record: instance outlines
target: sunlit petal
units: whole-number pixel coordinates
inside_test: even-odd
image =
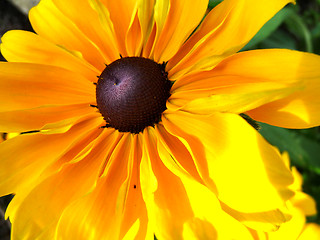
[[[271,17],[287,4],[295,1],[291,0],[262,0],[258,1],[252,0],[224,0],[208,14],[195,34],[193,34],[179,51],[172,61],[169,62],[169,67],[171,70],[171,78],[176,79],[183,74],[190,71],[195,71],[211,69],[224,58],[233,54],[240,50],[258,31]]]

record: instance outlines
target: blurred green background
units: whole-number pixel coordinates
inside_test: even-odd
[[[281,48],[292,49],[320,54],[320,0],[297,0],[297,5],[292,4],[287,6],[272,18],[247,45],[243,50],[270,48]],[[304,178],[304,183],[303,187],[304,191],[314,197],[317,202],[318,212],[320,211],[320,127],[301,130],[292,130],[284,129],[264,124],[260,124],[260,133],[272,144],[276,146],[282,151],[287,151],[290,155],[292,165],[296,166]],[[9,29],[23,29],[33,31],[23,10],[13,4],[8,0],[0,0],[0,36]],[[9,225],[0,219],[0,239],[5,239],[9,236],[7,229]],[[0,198],[0,209],[5,210],[6,206],[11,198],[9,197]],[[320,214],[316,216],[310,217],[309,221],[320,223]],[[210,0],[209,7],[210,9],[222,1]],[[23,2],[28,0],[19,0]]]

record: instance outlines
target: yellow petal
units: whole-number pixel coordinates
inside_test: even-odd
[[[290,185],[290,187],[294,192],[295,190],[295,194],[294,196],[290,201],[294,206],[294,207],[298,209],[304,213],[304,215],[309,216],[315,215],[317,213],[315,200],[310,196],[302,191],[302,189],[303,179],[301,175],[295,167],[292,167],[292,171],[294,178],[294,183]]]
[[[140,181],[140,172],[139,170],[142,153],[140,135],[134,135],[132,141],[131,146],[125,146],[130,148],[130,154],[128,160],[127,177],[125,181],[121,185],[117,199],[117,205],[120,211],[118,213],[120,218],[121,224],[120,234],[119,236],[121,240],[125,234],[128,236],[127,233],[133,225],[138,219],[139,223],[139,227],[133,236],[132,234],[130,239],[142,239],[146,238],[151,237],[151,232],[147,232],[148,230],[147,214],[145,204],[142,198],[141,186]],[[123,159],[121,150],[120,152],[121,160]],[[119,156],[115,161],[119,161]]]
[[[233,86],[222,89],[217,89],[203,92],[199,91],[196,95],[208,95],[208,97],[199,98],[191,101],[182,106],[181,110],[192,113],[207,115],[217,112],[242,113],[258,107],[264,104],[283,98],[302,88],[297,86],[293,87],[287,87],[283,85],[271,83],[260,83],[258,84],[242,84],[238,86]],[[182,100],[186,100],[187,96],[192,96],[192,94],[185,92],[179,93],[172,95],[172,99],[177,98],[181,94]],[[170,99],[171,103],[175,104],[175,101]]]
[[[153,57],[154,60],[158,62],[168,61],[179,49],[185,41],[190,35],[194,30],[200,22],[204,15],[208,5],[208,0],[162,0],[157,2],[155,8],[155,19],[157,27],[157,34]]]
[[[156,60],[153,56],[153,51],[155,47],[155,45],[163,29],[169,10],[169,4],[170,0],[161,0],[153,2],[153,14],[152,18],[149,23],[150,33],[147,39],[146,40],[142,55],[143,57],[150,58]]]
[[[17,30],[13,30],[8,32],[2,37],[1,52],[8,62],[22,62],[42,64],[51,65],[61,67],[80,74],[89,79],[95,82],[97,81],[96,76],[100,75],[99,71],[85,61],[84,59],[80,58],[60,47],[51,43],[43,38],[33,33],[24,31]]]
[[[81,1],[72,0],[70,1],[57,0],[53,0],[53,2],[61,12],[71,20],[79,29],[82,33],[94,43],[103,54],[108,61],[107,64],[119,58],[119,51],[118,49],[112,22],[111,21],[108,13],[101,8],[105,7],[98,1],[85,0]]]
[[[196,239],[217,239],[218,234],[216,229],[208,221],[199,219],[200,218],[195,218],[188,222],[184,225],[183,234],[183,239],[187,239],[191,240]]]
[[[163,123],[166,129],[171,133],[183,141],[193,154],[194,158],[198,165],[202,165],[202,172],[206,170],[209,173],[202,176],[208,175],[210,179],[205,179],[206,184],[210,184],[210,180],[216,185],[219,199],[230,207],[240,212],[249,213],[262,212],[276,210],[283,206],[285,200],[291,197],[292,193],[287,187],[293,180],[291,174],[284,164],[278,152],[271,146],[244,120],[240,116],[232,114],[221,114],[219,113],[206,117],[185,113],[179,111],[171,114],[164,114]]]
[[[242,223],[253,228],[257,229],[261,229],[265,231],[272,231],[277,229],[280,224],[288,220],[288,216],[285,216],[281,211],[277,210],[272,211],[268,212],[262,212],[252,213],[248,214],[239,212],[232,209],[225,204],[221,203],[224,211]],[[159,126],[157,128],[160,134],[155,133],[162,140],[160,141],[158,140],[157,146],[160,158],[161,158],[165,166],[174,174],[182,179],[186,177],[192,178],[198,182],[203,184],[203,182],[198,175],[190,177],[190,171],[186,171],[179,163],[183,161],[179,156],[173,149],[175,148],[180,149],[184,149],[179,146],[179,140],[175,139],[175,147],[171,146],[173,148],[166,148],[170,146],[170,138],[174,138],[168,134],[164,134],[166,130]],[[204,235],[210,233],[210,223],[208,226],[204,223],[200,221],[201,223],[198,229],[194,229],[201,237],[201,227],[204,227],[206,229],[203,233]],[[188,158],[184,158],[184,160],[188,161]],[[216,192],[216,189],[213,189],[213,192]],[[194,219],[191,221],[199,221]],[[181,164],[186,166],[186,163]],[[166,144],[165,148],[163,144]],[[162,141],[165,143],[160,142]]]
[[[77,105],[64,106],[52,107],[42,107],[31,109],[22,110],[5,112],[0,112],[0,131],[7,132],[23,132],[41,129],[44,125],[72,118],[77,118],[91,113],[96,112],[96,109],[88,106],[88,104],[81,104]]]
[[[238,108],[238,112],[248,110],[248,114],[253,118],[259,121],[282,127],[297,128],[304,128],[316,126],[320,124],[320,100],[318,100],[318,94],[320,87],[320,57],[313,54],[289,50],[277,49],[268,50],[257,50],[239,53],[227,58],[210,71],[186,76],[176,81],[172,88],[173,93],[170,100],[172,104],[183,106],[191,100],[198,98],[211,98],[198,100],[191,104],[190,108],[195,110],[200,107],[209,112],[214,108],[217,103],[222,108],[228,109],[228,101],[233,102],[234,106]],[[239,101],[243,97],[243,102]],[[252,110],[249,108],[257,108]]]
[[[287,50],[259,50],[240,53],[233,56],[227,59],[216,68],[217,74],[226,74],[229,76],[237,75],[244,76],[251,78],[261,79],[261,81],[267,81],[287,84],[302,85],[302,89],[283,99],[267,104],[249,112],[250,116],[257,120],[282,127],[297,128],[306,128],[315,126],[320,124],[320,119],[318,93],[320,88],[319,84],[320,74],[320,57],[313,54]]]
[[[320,239],[320,225],[313,223],[307,223],[303,231],[299,237],[298,240],[315,240]]]
[[[320,57],[313,54],[289,50],[272,49],[274,50],[258,50],[239,53],[227,59],[217,66],[212,72],[215,75],[227,78],[238,77],[253,80],[257,83],[262,82],[268,82],[276,84],[283,84],[289,87],[297,86],[298,90],[284,98],[264,105],[247,113],[256,120],[283,127],[296,128],[303,128],[312,127],[320,124],[320,101],[318,97],[318,93],[320,88]]]
[[[128,56],[143,56],[148,58],[154,41],[153,36],[150,37],[154,23],[153,19],[154,11],[155,0],[138,0],[133,11],[132,17],[127,31],[126,38],[126,48]],[[147,48],[146,45],[150,45]]]
[[[277,57],[288,52],[284,50],[260,50],[240,53],[226,59],[211,71],[206,71],[196,74],[191,74],[183,77],[176,81],[172,88],[172,93],[169,102],[179,108],[183,107],[184,110],[203,114],[209,114],[215,111],[241,113],[271,102],[287,97],[296,92],[302,91],[306,88],[304,82],[298,79],[292,73],[296,71],[298,66],[291,63],[291,56],[287,56],[288,60],[288,69],[278,68],[286,59],[281,57],[277,61]],[[289,54],[298,55],[298,52],[288,51]]]
[[[159,158],[156,147],[153,130],[148,128],[143,131],[143,153],[140,167],[141,175],[141,187],[143,198],[146,204],[148,215],[149,223],[158,239],[181,239],[182,234],[183,224],[187,219],[192,217],[192,212],[182,183],[177,178],[175,175],[168,171]]]
[[[9,210],[8,214],[13,225],[12,232],[13,239],[19,239],[21,235],[26,239],[52,239],[56,231],[56,226],[61,215],[65,208],[72,202],[86,194],[92,190],[100,173],[100,168],[104,162],[106,154],[109,150],[110,143],[115,139],[113,130],[107,130],[96,140],[91,152],[79,161],[74,163],[65,164],[58,173],[52,175],[37,184],[31,192],[22,199],[20,193],[15,196],[13,201],[9,206],[13,211]],[[14,199],[18,196],[18,200]]]
[[[141,51],[143,47],[143,39],[140,21],[139,20],[138,14],[136,14],[131,23],[127,33],[126,40],[126,44],[127,54],[130,56],[139,56],[141,55]]]
[[[140,24],[141,26],[141,30],[143,41],[143,45],[145,45],[148,40],[149,36],[152,31],[153,26],[154,22],[153,18],[154,16],[154,7],[156,2],[159,2],[155,0],[139,0],[137,6],[137,12],[139,19]]]
[[[60,219],[56,239],[68,239],[73,238],[80,239],[121,239],[139,218],[139,229],[137,233],[137,239],[144,239],[147,224],[145,206],[142,200],[139,181],[138,165],[140,152],[136,136],[134,140],[132,134],[124,134],[123,137],[115,142],[115,139],[108,143],[113,150],[106,154],[107,158],[107,164],[105,172],[97,182],[96,186],[91,193],[79,199],[65,209]]]
[[[133,0],[100,0],[105,7],[104,12],[108,11],[108,13],[113,25],[119,49],[122,56],[128,56],[126,48],[126,39],[127,33],[134,18],[135,18],[137,1]],[[94,0],[91,1],[97,3],[100,1]]]
[[[158,141],[158,148],[159,154],[164,153],[166,153],[167,158],[169,153],[174,160],[176,165],[179,167],[180,171],[185,171],[193,177],[193,178],[201,183],[203,183],[203,182],[200,176],[197,168],[189,151],[180,140],[176,137],[167,132],[167,131],[162,125],[158,124],[156,127],[156,133]]]
[[[316,207],[316,203],[315,201],[312,197],[305,193],[301,192],[296,192],[295,195],[291,201],[294,206],[299,209],[307,216],[311,216],[316,214],[317,212]]]
[[[135,237],[136,237],[139,230],[140,224],[140,222],[138,218],[130,228],[123,238],[121,239],[124,240],[128,240],[135,239]]]
[[[141,171],[141,182],[142,192],[148,211],[149,223],[154,230],[155,234],[158,239],[196,239],[205,239],[205,237],[217,235],[223,239],[251,239],[247,229],[240,223],[221,210],[219,202],[214,194],[206,187],[198,182],[174,163],[170,155],[156,138],[157,132],[151,128],[147,128],[143,133],[144,147],[140,169]],[[226,226],[234,231],[226,231]]]
[[[294,197],[289,201],[293,204],[294,208],[299,209],[303,214],[307,216],[311,216],[317,214],[316,202],[315,201],[312,197],[302,191],[302,189],[303,179],[301,175],[298,171],[296,167],[292,167],[292,169],[291,170],[294,178],[294,182],[290,185],[290,189],[291,189],[296,192],[295,193]],[[282,157],[286,159],[284,160],[290,161],[288,153],[285,152]]]
[[[291,169],[294,179],[294,182],[288,187],[295,192],[295,194],[290,200],[290,204],[292,204],[294,209],[298,210],[304,214],[306,216],[311,216],[316,214],[317,213],[315,200],[310,196],[302,191],[303,178],[302,176],[294,166]],[[282,153],[282,155],[284,161],[288,168],[290,168],[290,162],[289,155],[287,152]]]
[[[0,144],[1,160],[2,167],[0,173],[0,196],[12,193],[16,193],[21,190],[33,188],[34,183],[46,168],[56,161],[76,143],[82,139],[87,133],[89,136],[92,131],[96,131],[98,127],[101,123],[101,119],[91,118],[86,117],[82,119],[72,127],[66,133],[60,134],[44,134],[40,133],[19,135],[5,141]],[[49,171],[42,178],[53,173]],[[72,159],[68,159],[70,162]]]
[[[266,232],[258,231],[256,231],[252,229],[248,228],[252,235],[254,239],[265,240],[269,240]]]
[[[170,71],[170,76],[175,79],[182,74],[188,71],[198,71],[201,69],[209,69],[213,67],[224,58],[233,54],[240,50],[259,30],[268,20],[287,4],[295,1],[291,0],[264,0],[260,1],[250,0],[225,0],[212,10],[204,20],[197,32],[190,37],[172,61],[167,64]]]
[[[293,239],[297,239],[301,232],[304,226],[306,221],[305,216],[300,210],[293,208],[290,204],[290,211],[292,215],[292,216],[291,220],[281,225],[279,229],[277,231],[268,233],[268,239],[273,240]]]
[[[81,160],[90,153],[94,146],[96,140],[101,134],[104,130],[104,129],[100,127],[98,128],[93,128],[93,130],[87,133],[84,137],[80,138],[79,137],[79,141],[75,141],[71,147],[63,155],[47,168],[45,170],[42,175],[50,174],[53,172],[58,172],[64,164],[77,162]]]
[[[42,0],[38,5],[30,10],[29,14],[29,18],[33,28],[39,35],[60,46],[70,51],[74,51],[76,54],[80,54],[83,58],[100,71],[102,71],[105,67],[104,63],[109,62],[102,53],[81,30],[56,7],[52,0]]]
[[[276,231],[284,224],[290,220],[291,222],[292,215],[291,217],[291,213],[286,213],[288,212],[286,208],[282,208],[283,212],[279,209],[263,212],[250,213],[242,212],[235,210],[231,208],[226,204],[225,203],[221,203],[222,209],[227,213],[248,227],[255,230],[265,232],[271,232]]]
[[[67,70],[58,67],[42,65],[26,63],[16,63],[2,62],[0,65],[0,99],[2,103],[0,107],[0,112],[15,111],[15,110],[32,108],[47,105],[70,105],[84,103],[95,103],[95,86],[88,80],[79,74],[71,72]]]

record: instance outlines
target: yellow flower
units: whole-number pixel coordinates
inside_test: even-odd
[[[282,161],[280,154],[261,137],[239,114],[244,113],[259,121],[290,128],[305,128],[320,125],[319,96],[320,56],[288,50],[260,50],[237,53],[275,13],[292,1],[288,0],[224,0],[203,19],[207,9],[208,0],[44,0],[30,11],[29,17],[36,34],[22,31],[10,31],[2,37],[1,52],[9,62],[0,64],[0,132],[22,133],[0,144],[0,195],[16,194],[6,213],[12,223],[12,239],[153,239],[153,233],[160,239],[253,239],[248,227],[257,230],[272,231],[291,217],[280,210],[293,193],[288,187],[293,181],[291,173]]]
[[[284,240],[282,239],[291,240],[315,240],[319,239],[320,235],[320,227],[318,224],[310,223],[306,223],[306,216],[311,216],[316,214],[316,204],[313,198],[307,194],[302,191],[302,186],[303,180],[301,175],[294,166],[291,170],[294,177],[294,181],[289,187],[295,194],[292,198],[287,201],[288,210],[292,214],[292,218],[287,222],[281,225],[277,231],[273,232],[266,233],[262,232],[252,232],[255,239],[264,240]],[[290,162],[288,153],[284,152],[282,156],[284,161],[288,168],[290,168]]]

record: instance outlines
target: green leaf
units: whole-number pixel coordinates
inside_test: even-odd
[[[242,50],[242,51],[251,49],[255,48],[255,46],[267,38],[282,24],[284,20],[290,16],[290,15],[295,13],[292,7],[286,7],[280,11],[262,27],[259,31],[251,40]]]
[[[311,32],[312,36],[312,38],[316,38],[320,37],[320,21],[318,24],[317,22],[314,28],[313,28]]]
[[[261,128],[259,132],[273,145],[278,147],[281,152],[286,151],[289,153],[291,160],[292,164],[317,173],[320,174],[320,143],[313,139],[309,138],[302,134],[293,130],[286,129],[269,125],[261,122],[260,126]]]
[[[212,9],[213,8],[218,5],[218,4],[222,2],[222,0],[209,0],[209,3],[208,8]]]
[[[309,52],[313,52],[313,49],[312,36],[310,31],[306,25],[303,18],[297,13],[292,13],[286,20],[285,18],[285,23],[290,32],[294,34],[298,38],[303,40],[305,45],[305,51]]]
[[[263,41],[258,45],[258,48],[264,49],[273,48],[283,48],[288,49],[297,50],[297,44],[294,38],[287,32],[281,29],[277,29],[272,35]]]

